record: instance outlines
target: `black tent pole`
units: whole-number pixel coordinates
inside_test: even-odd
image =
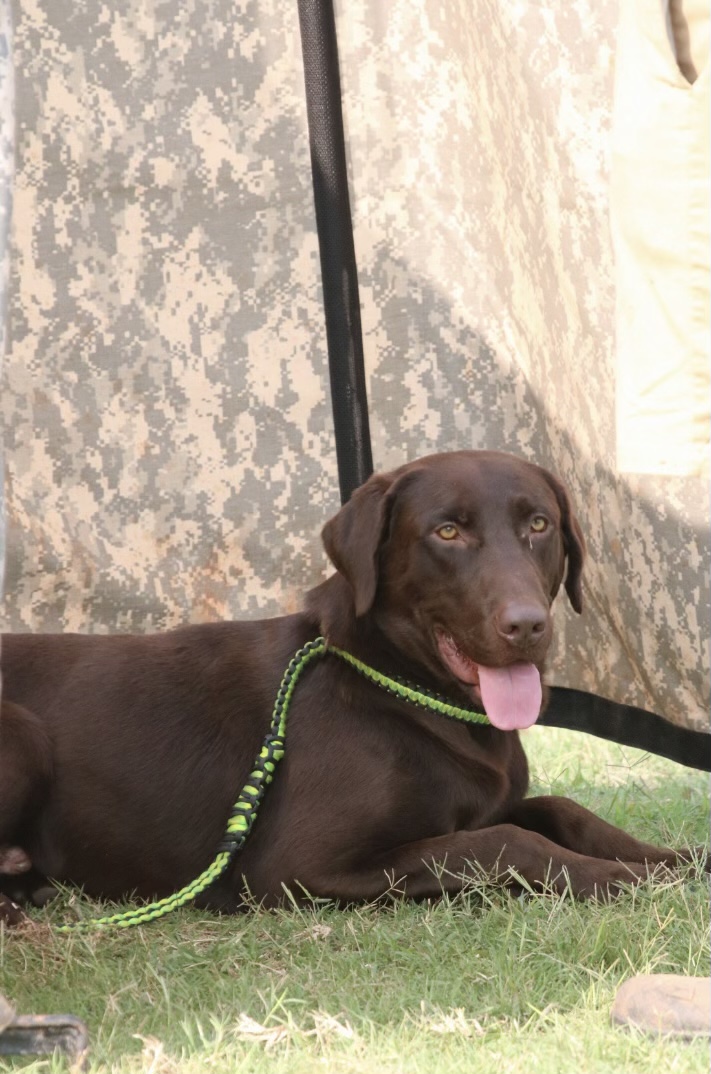
[[[315,208],[319,243],[332,401],[341,501],[346,502],[353,491],[371,475],[373,468],[369,426],[357,272],[348,186],[335,20],[332,0],[298,0],[303,58]]]

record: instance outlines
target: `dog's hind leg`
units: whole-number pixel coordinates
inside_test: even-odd
[[[51,744],[42,724],[32,712],[8,701],[0,703],[0,893],[18,901],[35,901],[35,890],[46,888],[46,882],[33,870],[30,857],[22,845],[34,814],[41,805],[47,789],[52,767]]]
[[[50,740],[40,720],[31,711],[4,699],[0,705],[0,847],[11,841],[25,825],[44,799],[52,769],[52,752]]]

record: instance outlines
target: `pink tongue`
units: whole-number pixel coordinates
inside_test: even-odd
[[[532,663],[517,663],[507,667],[499,668],[490,668],[479,664],[478,669],[480,690],[487,714],[493,726],[501,730],[521,730],[533,725],[539,716],[542,700],[542,690],[539,670]]]

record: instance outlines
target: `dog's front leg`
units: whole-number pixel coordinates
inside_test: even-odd
[[[642,864],[591,858],[562,847],[539,834],[514,824],[501,824],[476,831],[462,831],[401,846],[379,856],[378,861],[367,867],[321,879],[305,886],[313,893],[345,901],[370,900],[391,892],[416,899],[439,896],[444,892],[455,893],[461,890],[469,878],[484,878],[494,882],[562,893],[569,888],[577,898],[604,897],[618,893],[624,885],[637,882],[647,873]]]
[[[658,846],[638,840],[621,829],[612,825],[577,803],[567,798],[555,796],[541,796],[522,800],[508,814],[506,821],[543,836],[562,847],[593,858],[642,863],[652,868],[658,865],[673,867],[689,862],[693,856],[691,851]]]

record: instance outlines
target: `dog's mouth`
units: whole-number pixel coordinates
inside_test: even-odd
[[[541,711],[542,697],[542,684],[539,670],[533,663],[519,662],[496,668],[477,663],[463,653],[451,635],[437,630],[436,637],[439,654],[444,665],[474,699],[475,703],[482,705],[492,725],[502,731],[523,730],[535,723]]]

